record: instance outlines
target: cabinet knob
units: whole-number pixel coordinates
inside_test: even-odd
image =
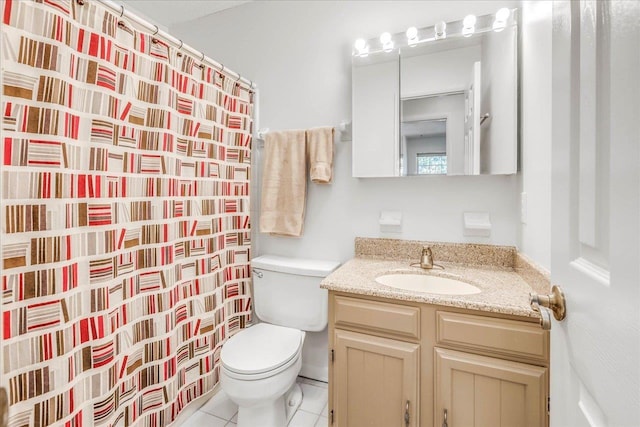
[[[444,409],[443,420],[442,427],[448,427],[448,416],[447,409]]]

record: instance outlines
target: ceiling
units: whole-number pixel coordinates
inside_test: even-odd
[[[239,6],[252,0],[237,0],[233,1],[219,0],[119,0],[125,7],[155,24],[168,29],[175,25],[186,22],[227,9]]]

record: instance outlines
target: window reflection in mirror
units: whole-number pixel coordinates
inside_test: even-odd
[[[403,121],[401,125],[401,156],[402,162],[401,169],[404,175],[410,176],[414,175],[447,174],[447,151],[446,146],[447,142],[447,117],[442,117],[423,120]]]

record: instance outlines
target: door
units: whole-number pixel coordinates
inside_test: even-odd
[[[559,1],[553,3],[552,136],[552,230],[551,261],[552,282],[564,287],[567,303],[567,318],[551,326],[551,427],[613,426],[612,427],[640,426],[640,173],[640,25],[640,1]]]
[[[436,397],[434,426],[446,425],[450,427],[478,427],[482,426],[501,427],[543,427],[547,425],[547,418],[545,405],[547,385],[547,368],[455,351],[435,348],[435,393]]]
[[[419,377],[419,345],[400,341],[340,330],[335,330],[334,391],[334,418],[340,427],[360,426],[365,427],[417,427],[419,417],[418,408],[419,396],[418,391]],[[407,424],[405,421],[405,413],[409,415]]]

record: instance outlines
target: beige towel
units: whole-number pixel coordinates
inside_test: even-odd
[[[265,137],[260,220],[260,232],[289,236],[302,236],[305,209],[306,189],[306,153],[305,134],[304,130],[294,131],[268,132]]]
[[[330,183],[332,179],[333,146],[334,144],[334,128],[329,127],[311,129],[307,131],[307,140],[309,156],[310,170],[310,177],[312,182],[317,183]]]

